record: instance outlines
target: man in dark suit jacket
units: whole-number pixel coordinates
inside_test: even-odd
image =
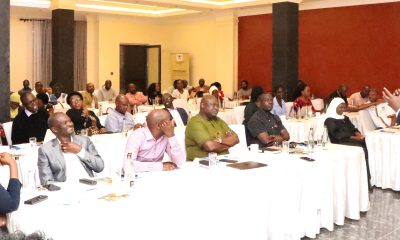
[[[49,118],[48,124],[52,132],[55,134],[56,138],[42,145],[39,149],[38,165],[40,181],[42,185],[46,185],[50,181],[54,181],[63,182],[67,180],[79,180],[77,179],[67,179],[68,176],[72,176],[77,178],[94,177],[94,172],[100,173],[104,168],[104,161],[98,153],[90,139],[84,136],[78,136],[74,135],[74,131],[73,124],[69,117],[64,113],[58,112]],[[70,168],[66,169],[68,165]],[[83,169],[78,168],[82,166]]]
[[[37,141],[43,141],[46,132],[48,128],[47,121],[50,115],[45,111],[39,109],[37,100],[35,96],[29,92],[25,92],[21,97],[21,101],[25,109],[18,113],[13,122],[11,136],[12,140],[12,144],[28,143],[30,137],[36,137]]]
[[[188,121],[188,115],[186,111],[182,108],[174,108],[172,101],[173,101],[172,95],[168,93],[165,93],[162,97],[162,101],[165,107],[165,110],[169,112],[171,121],[173,118],[175,122],[175,126],[179,126],[182,125],[186,126]],[[177,118],[181,117],[180,118],[180,119]]]
[[[393,108],[396,112],[397,124],[400,125],[400,89],[395,90],[393,94],[388,90],[385,88],[384,87],[382,94],[383,92],[383,98],[388,102],[389,106]]]

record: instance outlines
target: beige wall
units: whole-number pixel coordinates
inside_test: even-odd
[[[17,91],[22,88],[22,82],[25,78],[31,81],[31,88],[32,86],[32,45],[31,24],[28,22],[24,22],[20,21],[18,17],[11,17],[10,20],[10,91]]]
[[[178,52],[189,53],[191,61],[190,80],[191,84],[196,86],[199,78],[204,78],[207,84],[217,81],[221,82],[226,93],[231,93],[235,84],[236,69],[235,62],[236,52],[235,48],[236,44],[235,30],[236,26],[236,17],[231,14],[220,16],[212,14],[193,17],[183,17],[168,20],[113,16],[114,15],[86,16],[88,30],[87,39],[87,52],[88,82],[93,82],[96,88],[101,87],[106,79],[110,79],[113,83],[113,88],[119,89],[119,68],[120,64],[119,53],[119,44],[138,44],[161,45],[162,51],[161,79],[162,83],[162,89],[168,88],[172,83],[170,75],[170,53]],[[11,88],[15,90],[19,89],[23,79],[30,79],[31,69],[29,54],[31,50],[28,25],[16,19],[12,19],[11,24],[11,75],[12,79]]]

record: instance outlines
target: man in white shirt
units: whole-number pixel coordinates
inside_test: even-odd
[[[165,107],[165,110],[167,110],[170,116],[170,120],[174,120],[175,124],[175,126],[186,126],[187,124],[188,119],[188,115],[186,111],[182,108],[174,108],[173,103],[173,99],[171,95],[172,94],[166,93],[162,95],[162,100]]]
[[[112,84],[111,80],[106,80],[104,86],[99,90],[98,95],[98,101],[114,101],[117,95],[116,91],[115,90],[111,88]]]
[[[349,104],[353,106],[359,106],[368,102],[369,100],[369,96],[370,86],[368,85],[364,85],[361,90],[362,91],[354,93],[350,96],[350,100]]]
[[[134,119],[132,115],[132,114],[128,112],[129,104],[129,102],[126,96],[122,94],[121,94],[117,96],[115,100],[116,108],[111,111],[107,116],[105,123],[105,127],[107,131],[115,133],[116,132],[120,132],[127,131],[135,127],[135,129],[142,126],[140,125],[142,124],[136,124],[135,126]]]
[[[57,112],[50,117],[48,123],[50,130],[55,134],[56,138],[44,144],[39,148],[38,155],[38,163],[39,177],[42,185],[46,185],[52,181],[63,182],[67,181],[73,183],[78,183],[79,179],[82,178],[95,177],[93,172],[100,173],[104,168],[104,162],[91,141],[88,137],[75,135],[72,121],[65,113]]]
[[[391,107],[389,107],[388,103],[384,102],[368,108],[368,111],[371,118],[377,128],[385,128],[391,126],[392,126],[396,123],[395,112]],[[376,89],[371,89],[369,92],[369,101],[372,103],[378,102],[378,98]]]

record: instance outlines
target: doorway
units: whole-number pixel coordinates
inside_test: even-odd
[[[120,46],[120,92],[125,93],[128,83],[136,83],[137,89],[147,95],[147,87],[153,82],[161,84],[161,45],[132,45],[124,44]]]

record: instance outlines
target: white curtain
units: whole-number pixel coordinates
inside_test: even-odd
[[[45,87],[48,86],[51,80],[51,76],[52,68],[51,70],[52,55],[51,20],[37,20],[35,21],[30,21],[32,29],[32,78],[33,86],[36,82],[41,81]]]

